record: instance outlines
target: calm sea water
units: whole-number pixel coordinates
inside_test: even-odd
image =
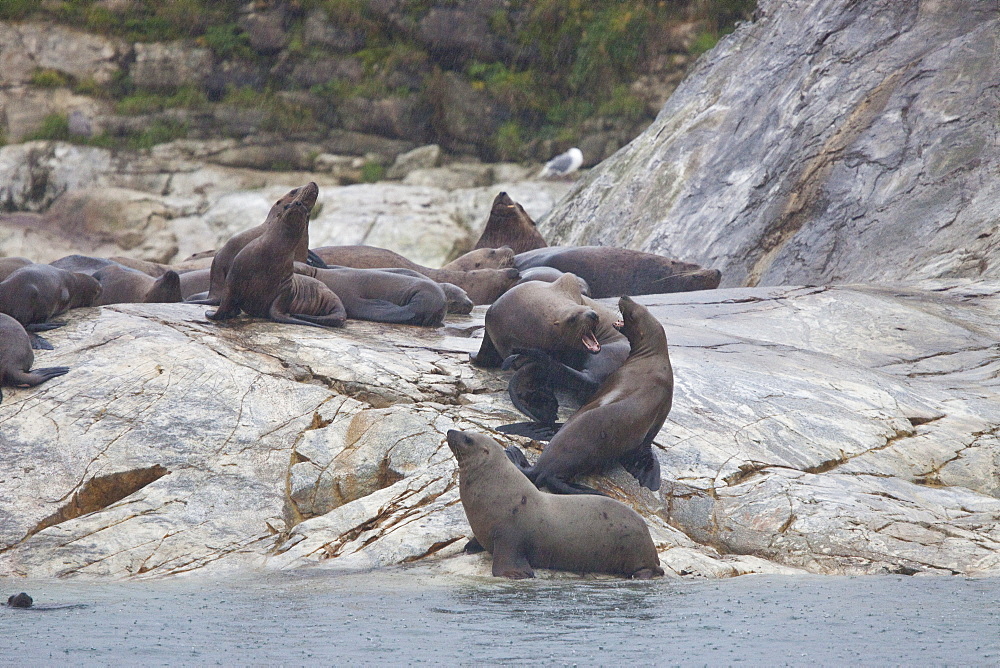
[[[959,578],[746,576],[722,581],[670,580],[646,581],[551,579],[512,582],[483,577],[430,575],[417,569],[398,568],[365,573],[295,572],[211,579],[201,576],[137,582],[97,582],[0,579],[3,597],[23,590],[34,596],[36,607],[25,611],[0,607],[0,664],[149,665],[260,664],[525,664],[592,665],[601,664],[716,665],[999,664],[1000,656],[1000,580]]]

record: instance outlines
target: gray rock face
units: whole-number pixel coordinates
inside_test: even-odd
[[[204,307],[180,305],[116,305],[72,311],[67,326],[47,334],[56,350],[38,352],[37,365],[70,365],[71,372],[36,388],[7,388],[0,409],[0,575],[136,577],[239,568],[368,568],[432,558],[445,569],[488,575],[490,557],[458,555],[470,531],[458,497],[456,465],[443,439],[448,428],[486,431],[519,418],[507,399],[505,375],[472,368],[467,355],[478,348],[485,307],[435,330],[352,321],[336,332],[242,319],[222,327],[204,320]],[[1000,414],[1000,283],[938,282],[918,288],[754,288],[640,297],[667,329],[677,384],[673,411],[654,443],[665,483],[656,496],[619,468],[586,481],[627,502],[645,517],[668,573],[721,577],[753,572],[1000,574],[1000,486],[997,475]],[[538,446],[519,441],[534,458]]]
[[[192,46],[182,41],[167,43],[136,43],[135,48],[135,62],[130,71],[136,86],[154,90],[170,90],[185,84],[201,85],[211,73],[214,61],[210,49]]]
[[[119,61],[129,50],[124,43],[58,25],[31,23],[4,23],[0,35],[0,62],[4,63],[0,71],[0,86],[6,86],[27,83],[36,69],[53,69],[81,80],[91,79],[100,84],[107,84],[119,69]]]
[[[1000,161],[995,112],[1000,104],[1000,13],[995,2],[952,0],[940,2],[760,1],[756,22],[742,26],[702,59],[646,132],[589,174],[541,226],[544,233],[558,243],[624,245],[722,269],[723,285],[818,284],[1000,275],[1000,182],[995,177]]]

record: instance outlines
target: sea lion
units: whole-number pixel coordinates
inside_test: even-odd
[[[33,264],[31,260],[21,257],[5,257],[0,259],[0,281],[4,280],[12,273],[18,269]]]
[[[521,253],[535,249],[547,247],[547,244],[538,231],[535,223],[520,204],[513,201],[506,192],[500,192],[495,198],[485,227],[473,249],[509,247],[516,253]]]
[[[423,267],[390,250],[367,246],[328,246],[313,249],[314,253],[320,257],[327,265],[371,269],[402,268],[415,271],[439,283],[451,283],[465,290],[469,298],[477,305],[490,304],[516,283],[519,277],[519,272],[513,268],[460,271]]]
[[[168,271],[158,278],[154,278],[140,271],[116,265],[111,265],[98,270],[92,275],[101,284],[102,293],[95,305],[106,305],[122,303],[174,303],[182,300],[181,280],[179,275],[173,270]]]
[[[569,482],[576,476],[599,471],[617,460],[647,488],[656,491],[660,487],[659,464],[650,447],[672,407],[673,377],[664,329],[647,309],[626,296],[620,299],[619,306],[623,316],[622,330],[632,347],[628,358],[601,386],[597,393],[558,430],[533,467],[528,465],[523,453],[513,445],[507,450],[510,457],[537,486],[545,486],[556,493],[598,493],[591,488]]]
[[[591,295],[595,299],[625,295],[635,295],[713,289],[718,287],[722,273],[714,269],[705,269],[695,264],[677,261],[659,255],[626,249],[597,246],[555,246],[532,250],[515,256],[515,266],[521,271],[535,267],[547,266],[575,274],[585,280],[590,287]]]
[[[7,604],[9,607],[20,608],[29,608],[33,605],[33,600],[29,595],[24,592],[22,592],[16,595],[11,595],[8,599]]]
[[[247,243],[234,257],[225,279],[219,306],[215,311],[206,312],[206,317],[212,320],[223,320],[236,317],[241,310],[252,316],[268,318],[276,322],[325,327],[338,327],[344,325],[343,305],[327,296],[328,288],[309,276],[294,280],[293,265],[308,219],[311,206],[316,200],[319,186],[312,182],[297,190],[297,195],[284,208],[272,224],[266,225],[261,235]]]
[[[257,226],[234,235],[209,259],[204,257],[194,262],[208,262],[211,270],[209,294],[204,303],[218,304],[221,299],[226,279],[236,256],[251,242],[261,237],[268,228],[278,224],[278,221],[291,202],[295,201],[302,194],[304,186],[291,190],[276,201],[269,211],[263,223]],[[293,261],[305,262],[309,259],[308,236],[308,223],[294,249]],[[307,217],[315,204],[318,191],[313,196],[311,188],[307,197],[301,199],[302,204],[307,208]]]
[[[174,271],[179,274],[196,270],[209,268],[212,263],[212,258],[205,258],[193,260],[186,260],[176,264],[165,264],[121,256],[111,256],[110,260],[122,266],[145,273],[155,278],[160,277],[168,271]]]
[[[92,276],[96,272],[108,266],[123,266],[109,259],[103,258],[99,258],[77,254],[73,254],[61,258],[50,263],[50,265],[67,271],[82,273]]]
[[[90,275],[66,271],[46,264],[32,264],[16,270],[0,283],[0,313],[6,313],[22,324],[29,331],[34,332],[52,329],[63,324],[50,322],[52,318],[74,308],[94,305],[101,293],[100,283]],[[31,340],[34,347],[51,348],[44,340],[36,336]]]
[[[447,313],[456,314],[467,314],[471,313],[474,307],[474,303],[469,297],[466,291],[456,285],[447,282],[438,284],[444,292],[447,300]]]
[[[567,273],[545,265],[541,267],[535,267],[521,271],[518,283],[519,284],[534,280],[548,282],[554,282],[558,280]],[[589,285],[581,278],[572,273],[580,285],[580,290],[583,295],[589,297],[590,293]]]
[[[558,410],[557,389],[565,389],[575,393],[579,402],[584,403],[608,376],[620,367],[629,354],[628,339],[615,329],[616,315],[602,305],[583,296],[577,276],[563,273],[554,283],[532,282],[516,286],[499,298],[487,311],[485,332],[479,352],[471,360],[479,367],[516,368],[508,384],[508,392],[516,408],[537,422],[551,424],[555,422]],[[534,426],[528,431],[518,425],[508,425],[507,432],[541,438]],[[552,435],[547,427],[542,433]]]
[[[474,433],[448,430],[447,442],[459,465],[460,498],[475,538],[481,546],[493,555],[492,574],[499,577],[529,578],[534,576],[533,568],[556,569],[581,573],[596,572],[644,579],[664,574],[646,523],[634,510],[622,503],[606,497],[566,497],[539,492],[507,459],[501,446],[488,436]]]
[[[432,280],[419,274],[415,276],[374,269],[358,269],[346,267],[335,267],[323,269],[308,266],[302,263],[295,263],[295,273],[310,276],[322,282],[342,300],[348,318],[382,322],[428,326],[437,326],[442,323],[447,309],[448,300],[441,286]]]
[[[18,321],[6,314],[0,312],[0,386],[35,386],[68,372],[69,367],[55,367],[39,369],[29,372],[34,360],[29,334]],[[3,398],[2,390],[0,390],[0,403]]]
[[[513,250],[508,247],[500,247],[498,248],[482,248],[471,251],[442,266],[441,269],[449,271],[469,271],[479,269],[500,269],[512,267],[515,255]]]
[[[207,299],[210,282],[210,269],[202,269],[188,272],[179,275],[182,298],[185,300],[192,299]]]

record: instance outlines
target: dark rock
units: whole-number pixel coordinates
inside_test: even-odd
[[[346,53],[352,53],[364,47],[365,37],[363,31],[342,28],[333,24],[325,12],[321,9],[314,9],[306,18],[304,26],[304,40],[306,44],[323,46],[335,51]]]
[[[342,56],[300,61],[293,66],[290,76],[295,85],[306,88],[320,84],[324,84],[333,80],[344,80],[352,82],[356,82],[360,80],[364,72],[362,63],[357,58]]]
[[[28,608],[32,606],[34,600],[27,594],[23,592],[16,595],[11,595],[8,599],[7,604],[9,607],[22,608]]]
[[[243,17],[239,21],[239,25],[245,32],[252,48],[260,53],[267,55],[279,52],[288,44],[289,38],[284,26],[284,12],[277,10],[263,12],[255,12]]]
[[[216,101],[220,100],[229,89],[248,87],[259,89],[263,87],[266,74],[260,66],[246,61],[238,60],[227,60],[217,64],[205,78],[204,86],[210,99]]]
[[[446,149],[455,153],[461,152],[469,145],[484,147],[491,146],[493,136],[502,120],[501,110],[486,92],[474,88],[460,76],[452,72],[445,72],[436,77],[429,93],[435,104],[435,129],[439,136],[439,143]]]

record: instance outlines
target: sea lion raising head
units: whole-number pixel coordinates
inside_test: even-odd
[[[522,253],[534,249],[547,247],[546,243],[538,231],[535,223],[520,204],[513,201],[506,192],[500,192],[495,198],[486,224],[482,234],[474,247],[475,249],[509,247],[516,253]]]
[[[492,573],[496,576],[512,578],[534,577],[533,568],[557,569],[581,573],[598,572],[644,579],[663,574],[656,550],[645,522],[636,512],[624,504],[606,497],[565,497],[539,492],[507,459],[501,446],[492,439],[480,434],[450,430],[447,434],[447,442],[459,463],[460,497],[475,538],[493,557]]]

